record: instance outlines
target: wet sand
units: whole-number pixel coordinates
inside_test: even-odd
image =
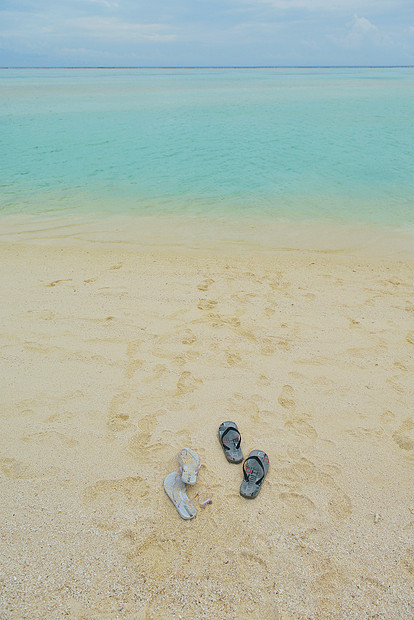
[[[414,333],[413,256],[372,246],[368,252],[264,244],[236,242],[172,244],[158,237],[157,243],[107,243],[50,234],[47,242],[37,231],[13,241],[13,231],[1,242],[1,399],[0,468],[2,537],[0,617],[9,619],[102,618],[204,618],[317,619],[406,618],[414,616],[414,507],[413,484],[414,446]],[[250,502],[239,496],[242,466],[227,464],[217,438],[218,425],[225,420],[235,420],[242,434],[243,453],[259,447],[269,453],[270,469],[258,498]],[[193,521],[182,521],[163,489],[164,476],[178,468],[177,454],[184,445],[198,451],[202,464],[196,485],[187,491],[199,513]],[[213,498],[204,509],[199,502]]]

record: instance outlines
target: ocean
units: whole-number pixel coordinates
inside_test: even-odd
[[[412,228],[414,224],[414,68],[185,68],[175,69],[0,69],[0,215],[107,217],[114,215],[177,215],[237,218],[245,216],[297,221],[321,221]]]

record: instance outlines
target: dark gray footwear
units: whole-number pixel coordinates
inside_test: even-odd
[[[268,471],[269,465],[269,458],[265,452],[258,450],[252,450],[243,465],[244,477],[240,489],[240,493],[243,497],[251,499],[257,496],[261,488],[262,483]]]
[[[240,447],[241,439],[241,435],[236,424],[230,421],[226,421],[221,424],[218,431],[219,439],[224,451],[227,460],[232,463],[240,463],[243,459],[242,451]]]

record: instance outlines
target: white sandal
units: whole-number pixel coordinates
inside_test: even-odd
[[[186,487],[179,473],[173,472],[166,477],[164,481],[164,487],[165,491],[175,506],[178,512],[182,518],[187,520],[195,517],[197,513],[195,508],[189,499],[186,492]]]

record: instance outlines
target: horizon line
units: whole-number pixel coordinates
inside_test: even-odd
[[[414,68],[414,65],[97,65],[95,66],[91,65],[79,66],[75,65],[67,66],[64,65],[60,66],[44,65],[46,66],[11,66],[0,66],[0,69],[6,70],[15,69],[108,69],[336,69],[347,68],[351,69],[366,68]]]

